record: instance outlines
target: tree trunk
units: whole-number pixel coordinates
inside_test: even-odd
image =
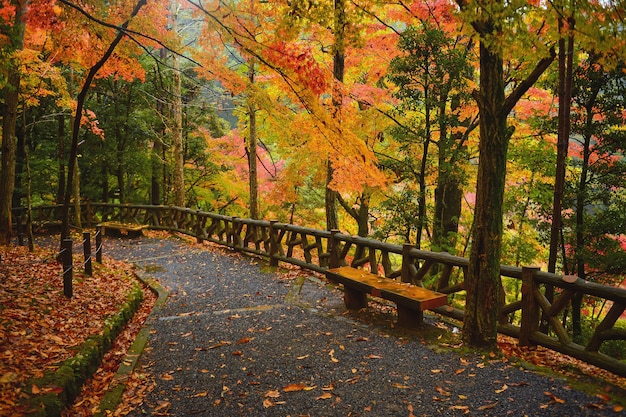
[[[548,266],[548,272],[555,272],[559,247],[560,232],[562,223],[562,203],[564,191],[566,170],[565,168],[569,145],[571,102],[573,71],[573,55],[574,39],[571,31],[566,43],[564,35],[559,40],[559,48],[558,65],[559,75],[558,96],[559,100],[557,153],[553,205]],[[552,302],[554,295],[554,288],[550,285],[546,285],[545,295],[548,301]],[[544,313],[540,329],[545,334],[548,330],[548,319]],[[563,33],[563,19],[559,18],[559,32]],[[569,30],[573,30],[573,20],[569,19],[570,26]]]
[[[117,161],[116,166],[116,174],[117,182],[119,193],[119,203],[123,204],[127,202],[125,183],[125,175],[124,152],[124,147],[122,134],[117,121],[114,130],[115,134],[116,146],[116,157]]]
[[[74,202],[74,222],[75,226],[78,230],[82,230],[81,215],[81,211],[80,188],[80,173],[79,169],[78,158],[74,158],[73,182],[72,180],[73,187],[72,191]]]
[[[58,152],[57,150],[59,164],[58,185],[56,200],[56,204],[62,204],[64,200],[65,184],[66,171],[65,168],[65,123],[65,116],[61,114],[58,117]]]
[[[332,163],[329,161],[327,161],[327,173],[325,195],[325,202],[326,224],[327,230],[334,230],[339,228],[338,222],[337,205],[337,192],[329,186],[332,181],[333,177],[333,172]]]
[[[506,159],[510,135],[507,129],[507,112],[503,111],[505,103],[502,58],[499,51],[490,50],[481,39],[480,48],[480,91],[477,98],[480,116],[479,166],[478,171],[475,215],[468,271],[465,281],[467,296],[463,332],[463,341],[471,346],[483,348],[495,348],[497,339],[497,319],[501,281],[499,273],[501,248],[502,224],[502,210],[506,170]]]
[[[345,30],[346,22],[345,5],[344,0],[334,0],[334,19],[333,32],[334,42],[333,65],[333,75],[334,81],[332,94],[333,118],[336,123],[339,135],[341,135],[342,111],[343,95],[342,90],[343,86],[345,61]],[[327,230],[338,229],[337,204],[337,192],[329,187],[333,179],[333,168],[332,164],[329,160],[327,163],[327,170],[325,200],[326,220]]]
[[[154,140],[151,156],[151,205],[158,205],[162,204],[161,197],[163,164],[161,157],[163,145],[161,139],[159,138]]]
[[[8,68],[7,82],[2,91],[4,102],[2,117],[2,153],[0,165],[0,245],[7,245],[11,242],[12,230],[12,216],[11,209],[15,180],[16,146],[17,148],[16,128],[19,98],[19,90],[21,77],[19,63],[15,58],[11,57]],[[27,8],[28,1],[10,1],[15,8],[15,15],[13,26],[7,29],[10,45],[5,51],[7,56],[11,56],[13,52],[23,49],[25,25],[22,18]]]
[[[420,166],[419,183],[418,211],[417,215],[418,219],[416,231],[416,236],[415,245],[419,250],[421,247],[422,236],[424,227],[427,221],[426,216],[426,195],[427,191],[426,186],[426,177],[427,173],[429,145],[431,140],[431,113],[432,107],[429,87],[430,87],[428,70],[426,69],[425,75],[426,79],[425,83],[424,92],[425,122],[425,134],[423,148],[422,158]]]
[[[181,207],[185,206],[184,156],[183,137],[183,119],[182,86],[179,57],[173,53],[172,58],[173,78],[172,105],[172,138],[174,163],[172,179],[172,185],[174,192],[174,205]],[[177,23],[179,7],[175,2],[171,4],[171,23],[172,27],[171,29],[173,33],[177,33]]]
[[[255,80],[255,58],[250,58],[249,63],[248,78],[250,85],[250,92],[248,96],[249,129],[248,136],[247,151],[249,174],[249,210],[250,218],[255,219],[259,218],[258,182],[257,163],[257,138],[256,107],[253,96],[253,88]]]

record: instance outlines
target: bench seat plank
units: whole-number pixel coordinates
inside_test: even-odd
[[[101,228],[106,235],[106,230],[115,230],[120,232],[126,232],[130,236],[139,236],[142,234],[142,230],[148,228],[148,226],[144,225],[129,223],[123,223],[115,221],[108,221],[97,224],[97,227]]]
[[[341,267],[337,268],[329,269],[328,272],[332,279],[342,284],[378,297],[390,300],[402,305],[422,311],[438,307],[447,304],[447,295],[439,293],[417,286],[407,283],[403,283],[379,276],[366,271],[350,267]]]

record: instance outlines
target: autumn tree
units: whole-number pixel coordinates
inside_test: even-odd
[[[616,64],[605,62],[605,54],[590,52],[585,60],[574,72],[572,115],[572,161],[571,201],[574,214],[568,223],[567,244],[571,249],[569,260],[576,275],[581,278],[616,285],[620,285],[626,266],[626,261],[620,240],[626,221],[624,214],[626,208],[625,189],[623,180],[626,176],[626,166],[622,156],[626,148],[626,135],[622,128],[626,116],[626,86],[625,65],[621,61]],[[576,295],[572,301],[572,321],[574,340],[581,341],[582,336],[581,312],[582,304],[582,295]]]
[[[479,89],[475,95],[480,117],[479,161],[474,219],[469,265],[465,280],[467,295],[463,331],[463,342],[475,347],[492,348],[496,346],[498,307],[500,300],[500,264],[502,235],[503,203],[508,145],[513,132],[507,126],[507,118],[520,98],[536,81],[550,65],[554,58],[554,52],[543,45],[531,41],[526,44],[536,51],[539,57],[535,66],[519,77],[519,83],[509,89],[510,93],[506,96],[504,63],[505,47],[509,46],[513,33],[528,33],[529,29],[540,30],[541,15],[535,16],[529,4],[515,7],[500,0],[492,0],[478,4],[458,2],[462,9],[466,13],[479,41]],[[532,18],[539,19],[531,23]]]
[[[402,33],[398,47],[405,54],[392,60],[390,66],[390,79],[399,87],[396,96],[403,101],[398,108],[398,115],[415,114],[414,120],[407,119],[405,123],[400,123],[394,130],[399,133],[397,138],[406,152],[397,167],[408,173],[418,185],[417,196],[417,213],[412,213],[416,222],[415,243],[420,248],[424,229],[429,227],[428,218],[433,218],[431,249],[454,251],[454,237],[458,229],[458,220],[461,214],[461,206],[463,174],[463,160],[467,155],[465,142],[472,128],[460,129],[462,120],[458,113],[468,99],[465,85],[470,72],[466,55],[468,50],[461,44],[455,48],[456,40],[425,20],[418,26],[411,26]],[[427,216],[427,182],[436,165],[435,215]],[[421,155],[416,155],[410,148],[421,145]],[[431,145],[437,146],[433,153]],[[433,159],[431,152],[438,156]]]
[[[5,74],[6,78],[2,86],[2,94],[4,98],[2,120],[2,152],[0,171],[0,245],[9,245],[12,233],[12,223],[11,208],[15,177],[15,163],[17,142],[16,137],[16,126],[18,114],[20,83],[20,66],[19,53],[23,47],[25,26],[24,17],[28,3],[20,1],[10,1],[13,12],[3,13],[1,31],[3,44],[3,54],[9,58],[4,61],[6,70]]]

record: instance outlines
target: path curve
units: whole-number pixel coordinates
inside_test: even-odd
[[[153,329],[138,365],[156,376],[157,386],[145,399],[143,406],[131,413],[131,417],[150,415],[186,416],[470,416],[618,416],[610,409],[599,410],[591,407],[598,399],[570,388],[566,381],[537,375],[502,360],[487,361],[476,355],[461,355],[454,352],[436,352],[416,334],[403,335],[353,319],[346,313],[340,293],[314,278],[293,279],[267,271],[262,261],[224,250],[192,245],[176,239],[157,239],[144,237],[137,239],[106,239],[104,252],[109,256],[135,263],[142,274],[157,279],[170,293],[166,304],[146,323]]]

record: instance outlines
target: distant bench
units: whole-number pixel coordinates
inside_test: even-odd
[[[144,225],[129,223],[124,223],[113,221],[98,223],[97,227],[102,229],[103,235],[107,235],[107,231],[113,232],[115,236],[119,236],[138,237],[143,234],[142,230],[148,228],[148,225]]]
[[[382,277],[366,271],[350,267],[340,267],[327,270],[326,275],[331,281],[342,284],[344,288],[344,301],[347,308],[351,310],[358,310],[367,307],[367,294],[396,303],[398,316],[398,325],[402,327],[420,327],[423,323],[423,311],[442,306],[447,304],[447,295],[429,290],[409,283],[402,283],[389,278]]]

